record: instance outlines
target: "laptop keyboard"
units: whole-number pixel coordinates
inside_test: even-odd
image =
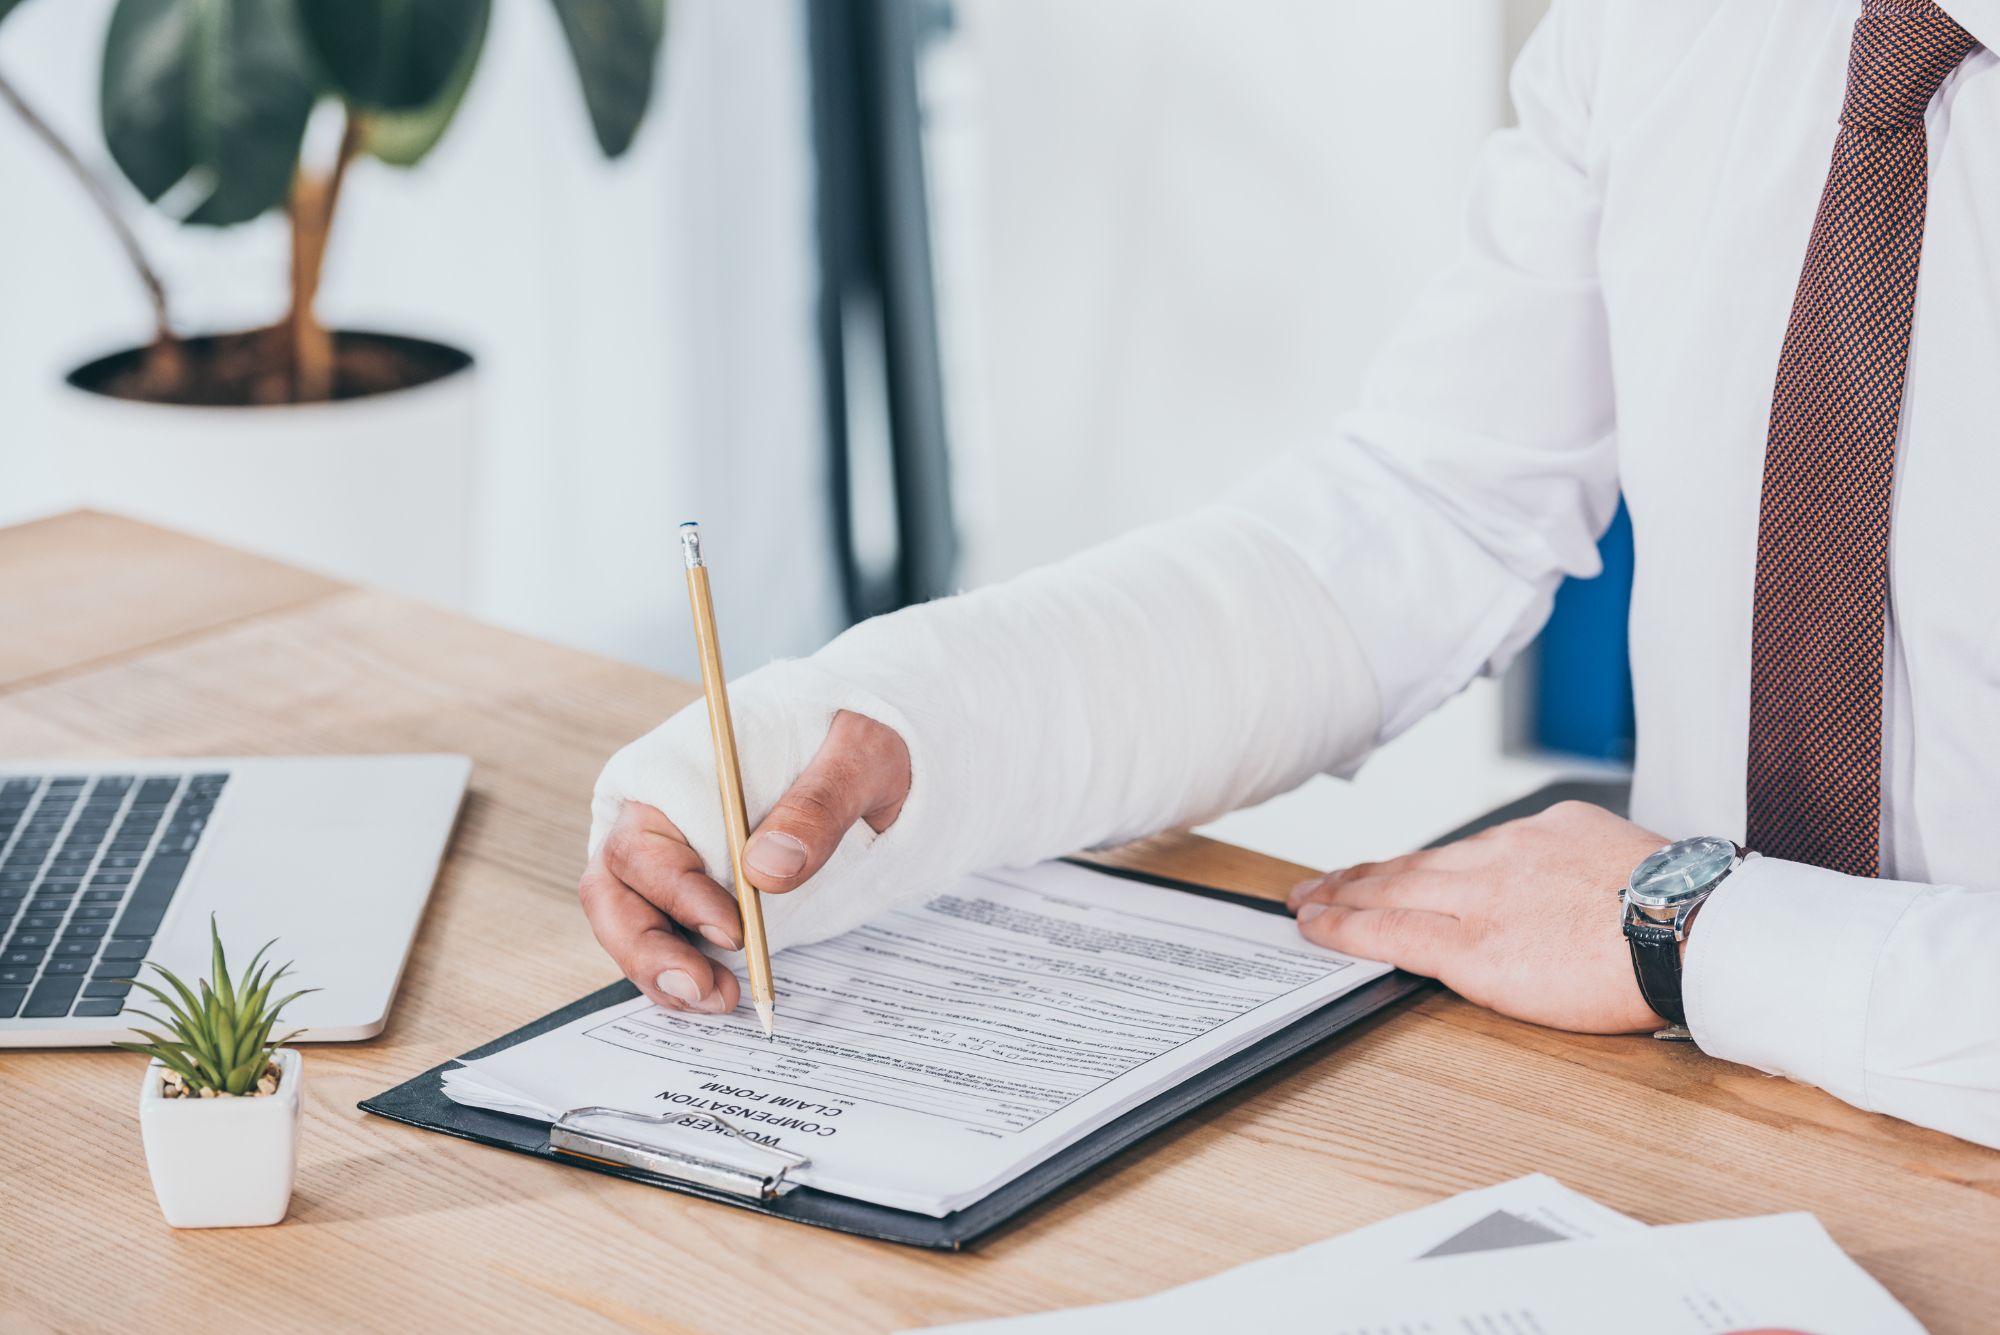
[[[222,773],[0,777],[0,1018],[110,1017],[119,1014],[139,970],[229,776]]]

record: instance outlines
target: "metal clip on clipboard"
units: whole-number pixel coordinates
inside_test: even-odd
[[[687,1111],[664,1114],[649,1114],[593,1105],[566,1111],[551,1127],[547,1143],[557,1152],[633,1168],[675,1181],[708,1187],[750,1199],[771,1200],[790,1188],[789,1171],[811,1165],[809,1157],[782,1147],[763,1144],[720,1116],[709,1112]],[[685,1150],[582,1129],[575,1123],[590,1118],[613,1118],[653,1125],[694,1126],[713,1125],[737,1141],[779,1161],[774,1170],[764,1172],[700,1156]]]

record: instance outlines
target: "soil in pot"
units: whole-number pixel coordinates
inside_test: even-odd
[[[235,1097],[264,1097],[276,1094],[283,1077],[283,1072],[277,1061],[270,1061],[265,1067],[255,1087],[242,1095],[224,1095],[212,1088],[204,1088],[196,1095],[179,1074],[170,1070],[164,1071],[160,1078],[160,1094],[164,1099]]]
[[[179,364],[171,378],[161,376],[140,347],[114,353],[77,368],[66,380],[78,390],[129,400],[190,406],[231,407],[279,405],[294,402],[287,329],[279,327],[191,338],[181,341]],[[473,358],[461,350],[419,338],[363,331],[333,332],[333,401],[361,398],[422,385],[467,369]]]

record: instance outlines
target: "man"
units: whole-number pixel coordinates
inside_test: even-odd
[[[862,624],[807,660],[771,665],[733,688],[756,832],[749,849],[776,941],[817,939],[972,868],[1040,858],[1209,817],[1360,759],[1534,636],[1563,575],[1587,573],[1622,486],[1639,551],[1631,633],[1640,738],[1631,822],[1571,806],[1438,850],[1331,873],[1292,892],[1300,929],[1312,942],[1434,975],[1473,1001],[1541,1025],[1640,1034],[1681,1019],[1709,1053],[1815,1083],[1853,1103],[2000,1146],[2000,864],[2000,547],[1991,536],[2000,465],[1988,395],[2000,365],[2000,60],[2000,0],[1559,0],[1515,71],[1520,127],[1495,136],[1476,176],[1466,253],[1436,284],[1383,355],[1357,409],[1324,445],[1277,464],[1220,504],[1006,584]],[[737,980],[675,933],[676,924],[722,950],[739,944],[733,901],[704,869],[727,869],[698,704],[615,757],[600,780],[583,902],[600,942],[654,1001],[701,1012],[734,1008]],[[1613,892],[1672,837],[1707,836],[1638,876],[1622,924]]]

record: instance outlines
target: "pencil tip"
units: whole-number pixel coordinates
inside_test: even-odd
[[[758,1000],[755,1005],[767,1040],[774,1039],[774,1006],[773,1002]]]

